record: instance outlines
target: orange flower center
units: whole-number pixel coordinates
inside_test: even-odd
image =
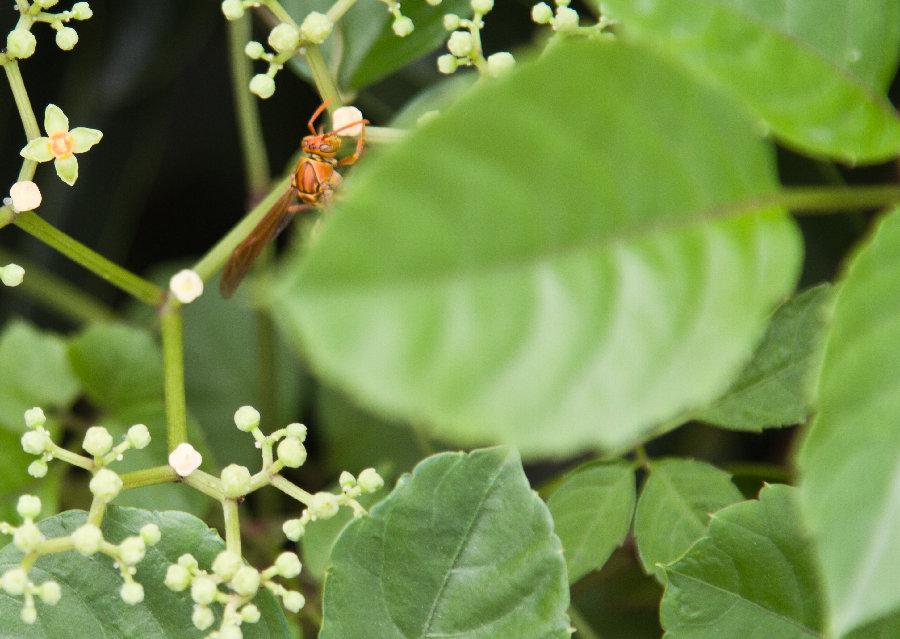
[[[49,137],[49,146],[51,154],[58,159],[64,159],[73,153],[74,145],[74,141],[71,135],[67,132],[63,131],[53,133]]]

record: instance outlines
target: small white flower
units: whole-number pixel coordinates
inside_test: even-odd
[[[24,268],[16,264],[11,263],[11,264],[1,267],[0,268],[0,280],[5,286],[14,287],[22,283],[25,272]]]
[[[12,200],[12,205],[15,210],[20,212],[32,210],[36,208],[41,204],[42,198],[39,188],[33,181],[19,181],[10,188],[10,196]]]
[[[178,475],[185,477],[189,475],[201,465],[202,461],[202,456],[189,443],[181,443],[169,454],[169,463]]]
[[[362,132],[363,124],[363,116],[360,110],[353,106],[344,106],[335,110],[332,119],[334,130],[339,132],[340,136],[358,136]],[[347,126],[355,123],[355,126]]]
[[[173,275],[169,282],[170,290],[180,302],[186,304],[191,302],[200,296],[203,292],[203,281],[197,273],[188,269],[184,269]]]

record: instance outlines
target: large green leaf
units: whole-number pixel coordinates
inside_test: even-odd
[[[193,603],[189,594],[172,592],[163,582],[168,566],[185,553],[192,553],[204,568],[209,569],[212,561],[225,546],[222,540],[200,520],[186,514],[172,511],[154,513],[135,509],[109,507],[103,523],[104,537],[115,544],[138,533],[146,523],[155,523],[162,532],[161,542],[148,548],[145,558],[138,564],[135,579],[144,586],[145,601],[133,606],[123,602],[119,595],[122,579],[112,559],[102,554],[87,558],[73,550],[40,557],[28,574],[36,584],[51,579],[61,584],[62,597],[55,606],[37,603],[38,622],[32,626],[20,622],[21,599],[5,595],[0,598],[0,639],[59,639],[63,637],[95,637],[156,639],[183,639],[204,637],[208,632],[196,629],[191,622]],[[279,605],[267,590],[253,600],[263,615],[258,623],[241,625],[245,639],[288,638],[288,630]],[[68,511],[39,522],[40,529],[48,539],[69,535],[86,520],[86,512]],[[17,566],[22,556],[21,551],[10,545],[0,551],[0,573]],[[221,608],[216,617],[221,620]]]
[[[709,407],[693,415],[693,419],[737,430],[759,431],[766,428],[796,424],[805,420],[810,411],[812,390],[821,360],[821,345],[827,305],[830,299],[828,285],[823,285],[807,291],[782,305],[774,315],[763,340],[753,357],[727,392]]]
[[[830,609],[832,633],[838,637],[865,623],[900,608],[900,535],[900,416],[900,320],[900,211],[895,210],[883,219],[868,242],[852,260],[837,295],[831,329],[827,341],[818,390],[818,414],[804,440],[798,460],[802,476],[802,503],[816,537]]]
[[[460,639],[519,639],[569,637],[566,609],[570,600],[560,542],[552,530],[552,520],[546,506],[530,488],[517,455],[506,449],[489,449],[466,454],[445,453],[428,458],[398,484],[394,492],[366,516],[351,523],[338,538],[332,553],[332,566],[326,577],[321,639],[368,637],[408,639],[451,635]]]
[[[573,583],[589,572],[602,567],[616,547],[620,546],[630,528],[636,499],[634,472],[633,466],[629,462],[619,461],[610,463],[594,463],[583,466],[568,474],[548,498],[547,503],[554,520],[555,531],[562,541],[568,570],[569,582]]]
[[[668,639],[717,639],[722,638],[809,639],[821,637],[822,614],[816,573],[809,540],[801,524],[794,489],[783,485],[770,485],[761,490],[759,501],[746,502],[729,507],[714,514],[709,527],[709,535],[696,543],[683,558],[665,568],[668,584],[660,607],[660,617]]]
[[[728,474],[704,462],[675,458],[652,461],[649,466],[649,476],[642,490],[635,514],[634,531],[640,559],[645,571],[663,581],[662,565],[673,561],[683,554],[691,545],[706,534],[711,512],[742,500],[742,496]]]
[[[15,321],[6,325],[0,337],[0,427],[15,433],[22,433],[25,429],[24,412],[32,407],[39,406],[45,409],[48,414],[54,409],[68,406],[77,397],[79,386],[66,357],[66,344],[64,339],[56,335],[38,330],[23,322]]]
[[[900,153],[900,119],[883,94],[896,67],[900,34],[900,4],[895,0],[876,0],[862,4],[848,0],[813,2],[806,0],[701,0],[663,1],[603,0],[599,3],[610,16],[622,21],[622,34],[655,44],[688,66],[699,76],[743,100],[779,138],[803,151],[849,162],[879,162]]]
[[[274,314],[288,334],[300,338],[317,369],[372,407],[418,420],[436,436],[468,442],[512,442],[529,456],[563,455],[587,446],[629,446],[662,420],[719,395],[750,352],[774,303],[792,289],[800,251],[795,225],[778,211],[747,211],[749,199],[775,188],[771,153],[736,107],[644,50],[593,40],[558,46],[532,65],[525,64],[503,81],[482,84],[451,110],[379,157],[373,152],[348,181],[346,195],[307,254],[288,260],[269,298]]]

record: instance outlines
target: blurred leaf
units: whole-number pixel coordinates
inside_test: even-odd
[[[547,500],[547,504],[553,517],[555,533],[561,538],[567,565],[569,582],[573,583],[592,570],[601,568],[615,549],[621,545],[630,527],[635,505],[635,481],[633,466],[624,460],[610,463],[591,463],[568,473]]]
[[[634,532],[642,565],[648,574],[654,574],[660,581],[664,581],[662,565],[678,559],[695,541],[706,535],[710,514],[723,507],[741,501],[744,497],[730,479],[729,474],[701,461],[674,458],[652,461],[649,467],[649,476],[640,495],[635,515]]]
[[[701,639],[749,637],[764,637],[768,639],[821,638],[822,615],[816,573],[809,540],[801,525],[794,488],[782,485],[770,485],[761,490],[759,501],[743,502],[714,513],[709,528],[709,536],[698,541],[685,556],[665,568],[668,584],[660,609],[660,615],[667,639]]]
[[[807,0],[754,1],[746,0],[685,0],[675,3],[653,0],[637,3],[632,0],[600,0],[603,9],[612,18],[622,21],[621,35],[650,43],[677,59],[703,79],[740,98],[780,139],[804,152],[854,163],[874,163],[887,160],[900,152],[900,119],[883,94],[896,67],[900,34],[900,4],[895,0],[874,0],[863,8],[850,0],[828,0],[812,3]]]
[[[19,496],[26,493],[36,495],[41,498],[44,512],[53,512],[59,502],[61,467],[51,465],[49,474],[38,480],[27,474],[27,467],[37,458],[23,451],[20,441],[21,435],[0,428],[0,520],[12,523],[22,521],[16,510]],[[0,548],[10,540],[8,536],[0,536]]]
[[[73,373],[66,356],[66,343],[63,338],[51,333],[41,331],[22,321],[12,321],[7,324],[0,335],[0,428],[20,434],[25,430],[24,411],[39,405],[49,415],[54,409],[66,407],[74,401],[79,391],[78,381]]]
[[[72,550],[40,557],[28,575],[37,584],[52,578],[60,584],[63,598],[54,606],[37,603],[38,623],[28,626],[18,620],[22,604],[20,597],[0,596],[0,614],[3,620],[0,635],[1,639],[56,639],[75,636],[81,637],[202,638],[208,632],[196,629],[191,622],[193,603],[187,594],[172,592],[163,582],[168,565],[176,562],[180,555],[191,552],[198,560],[201,567],[208,569],[215,556],[225,548],[224,542],[200,520],[186,514],[172,511],[155,513],[134,509],[110,507],[103,521],[104,538],[113,543],[118,543],[128,536],[137,535],[144,524],[155,523],[162,532],[161,542],[147,549],[146,557],[138,564],[135,579],[144,586],[145,600],[137,605],[126,605],[119,596],[122,579],[113,559],[100,554],[88,558]],[[263,615],[258,623],[241,625],[245,639],[289,637],[282,611],[271,594],[265,590],[253,600]],[[47,538],[67,536],[86,521],[86,512],[68,511],[39,522],[40,529]],[[22,557],[21,551],[10,545],[0,551],[0,574],[17,565]],[[221,620],[221,607],[218,608],[216,621]]]
[[[481,84],[448,113],[411,133],[402,144],[360,167],[311,250],[286,262],[267,302],[286,334],[297,337],[322,375],[385,414],[419,421],[436,436],[463,442],[510,441],[531,457],[569,454],[587,447],[630,447],[661,421],[720,394],[760,336],[772,305],[794,287],[800,250],[795,224],[776,210],[744,212],[751,198],[775,188],[771,153],[731,103],[703,89],[649,53],[614,43],[585,41],[560,45],[533,65],[522,64],[503,81]]]
[[[818,412],[802,444],[798,459],[802,480],[801,501],[815,536],[831,614],[829,628],[836,637],[900,608],[900,539],[895,532],[900,529],[900,397],[896,384],[900,376],[900,250],[900,211],[895,210],[883,218],[850,263],[836,297],[831,329],[827,340],[818,390]]]
[[[846,635],[842,635],[847,639],[895,639],[900,636],[900,611],[889,616],[867,624],[859,628]]]
[[[101,409],[114,410],[148,402],[159,401],[163,395],[163,373],[161,351],[154,338],[146,330],[122,324],[93,324],[71,340],[69,347],[69,360],[91,401]]]
[[[321,638],[369,637],[407,639],[449,635],[468,638],[515,639],[569,637],[566,609],[569,602],[565,571],[559,540],[552,532],[552,519],[542,500],[530,489],[517,455],[505,449],[489,449],[466,454],[445,453],[428,458],[398,484],[392,494],[373,509],[370,515],[353,521],[338,538],[332,554],[332,567],[326,576]]]
[[[821,285],[807,291],[782,305],[774,314],[762,343],[731,388],[709,408],[694,414],[693,419],[737,430],[760,431],[764,428],[784,426],[803,422],[809,414],[812,389],[821,361],[821,346],[827,304],[830,300],[829,285]]]

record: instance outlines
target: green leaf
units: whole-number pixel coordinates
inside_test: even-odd
[[[668,639],[701,639],[751,637],[770,639],[821,638],[822,615],[816,573],[809,540],[801,524],[794,489],[783,485],[770,485],[761,490],[759,500],[740,503],[715,513],[709,527],[709,536],[698,541],[683,558],[666,567],[667,587],[660,608],[660,617]]]
[[[82,383],[89,398],[96,406],[109,410],[125,408],[138,404],[161,400],[163,393],[163,374],[161,353],[158,345],[150,334],[144,330],[123,324],[93,324],[70,342],[69,357],[72,367]]]
[[[482,84],[442,117],[415,131],[389,152],[362,163],[310,251],[286,260],[268,302],[286,334],[299,338],[317,370],[372,408],[420,422],[436,436],[468,443],[508,441],[530,456],[564,455],[589,447],[628,447],[662,421],[721,394],[758,339],[772,306],[793,288],[801,245],[793,222],[775,210],[745,212],[750,197],[776,188],[771,153],[733,104],[711,93],[648,52],[594,40],[561,45],[532,65],[523,64],[502,81]]]
[[[685,0],[675,3],[657,0],[636,3],[632,0],[601,0],[609,17],[622,21],[621,35],[647,42],[676,58],[700,77],[742,100],[780,139],[804,152],[854,163],[874,163],[886,160],[900,152],[900,118],[883,94],[895,67],[900,36],[900,5],[894,0],[875,0],[864,7],[848,0],[830,0],[812,3],[807,0],[754,1],[746,0]]]
[[[547,504],[553,517],[555,533],[561,538],[567,565],[569,582],[573,583],[590,571],[601,568],[615,549],[622,544],[631,524],[636,498],[633,465],[623,461],[609,463],[592,463],[581,467],[566,475],[548,499]]]
[[[20,443],[21,435],[0,428],[0,521],[13,522],[21,521],[16,509],[19,496],[26,493],[40,497],[43,505],[43,512],[52,512],[58,503],[62,465],[51,465],[49,474],[39,481],[27,474],[27,467],[38,458],[24,452]],[[10,541],[8,537],[0,536],[0,547]]]
[[[25,431],[24,412],[32,407],[39,406],[49,414],[53,409],[66,407],[74,401],[79,391],[79,386],[66,357],[66,344],[62,337],[46,332],[42,332],[22,321],[11,321],[4,329],[0,337],[0,421],[0,427],[14,433],[21,433]]]
[[[369,516],[358,519],[345,528],[335,545],[325,585],[321,639],[368,637],[408,639],[450,635],[461,638],[519,639],[569,637],[566,609],[569,601],[564,562],[558,538],[552,533],[552,520],[546,506],[530,488],[517,455],[506,449],[488,449],[466,454],[443,453],[426,459],[399,483],[391,495],[375,507]]]
[[[710,514],[719,509],[742,500],[742,494],[731,481],[729,474],[704,462],[675,458],[652,461],[649,466],[649,476],[642,490],[635,513],[634,532],[640,559],[645,571],[663,581],[663,571],[661,566],[677,559],[697,540],[706,535]]]
[[[802,480],[802,505],[815,535],[831,613],[830,631],[838,637],[868,622],[900,608],[900,589],[897,581],[900,559],[900,465],[900,394],[897,390],[900,368],[900,299],[900,211],[895,210],[881,220],[872,235],[851,261],[837,294],[818,387],[818,413],[804,439],[798,459]]]
[[[133,606],[124,603],[119,596],[122,578],[112,559],[104,555],[86,557],[73,550],[40,557],[28,575],[37,584],[52,578],[60,584],[63,596],[55,606],[37,603],[38,623],[28,626],[18,620],[22,604],[20,597],[0,596],[0,639],[58,639],[62,637],[139,637],[143,639],[202,638],[209,632],[196,629],[191,622],[193,603],[189,594],[172,592],[163,582],[167,568],[185,553],[194,554],[202,568],[209,569],[213,559],[225,547],[223,541],[199,519],[180,512],[151,512],[134,509],[110,507],[103,521],[104,537],[114,544],[128,536],[137,535],[144,524],[155,523],[162,532],[161,542],[147,549],[146,557],[138,564],[135,579],[144,586],[145,601]],[[288,630],[280,607],[268,591],[264,591],[253,600],[263,615],[258,623],[241,625],[245,639],[288,638]],[[67,536],[86,521],[86,512],[68,511],[40,522],[39,527],[47,538]],[[0,552],[0,574],[17,565],[23,553],[10,544]],[[221,620],[221,607],[217,607],[217,622]]]
[[[767,428],[796,424],[804,421],[810,413],[812,389],[821,361],[821,347],[827,304],[830,300],[829,286],[822,285],[811,289],[782,305],[774,315],[763,340],[753,357],[727,392],[707,409],[694,414],[693,419],[737,430],[758,431]]]

